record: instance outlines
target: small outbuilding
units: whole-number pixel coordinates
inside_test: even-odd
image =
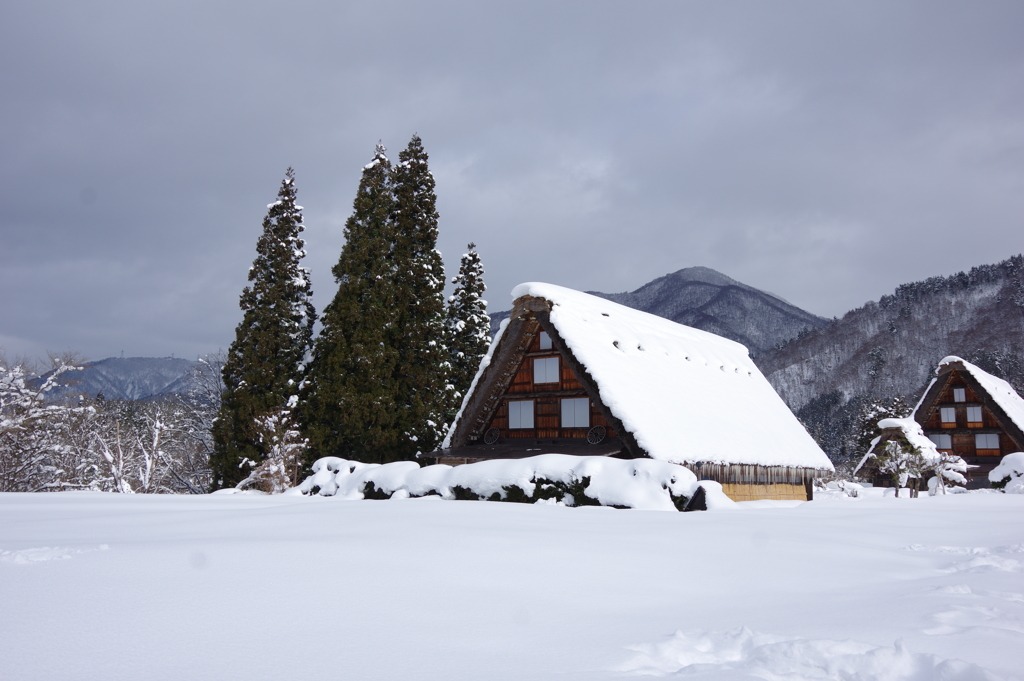
[[[543,283],[526,283],[515,288],[511,317],[504,321],[490,347],[437,456],[439,462],[452,464],[553,453],[657,459],[685,465],[701,479],[716,480],[733,500],[770,499],[811,499],[813,478],[833,465],[750,359],[746,348],[736,342],[571,289]]]
[[[913,413],[913,418],[923,429],[924,434],[933,442],[937,450],[963,458],[969,466],[968,481],[969,486],[987,485],[988,474],[1006,454],[1024,450],[1024,401],[1009,383],[956,356],[948,356],[939,362],[935,377],[928,386]]]
[[[912,494],[916,494],[925,483],[934,492],[936,487],[944,489],[947,484],[960,485],[967,483],[965,475],[969,468],[964,460],[948,452],[938,452],[933,440],[925,435],[919,423],[912,418],[884,418],[877,423],[881,433],[875,439],[853,473],[862,477],[870,479],[875,487],[892,487],[897,477],[901,488],[913,480]],[[899,446],[892,450],[886,445],[893,443]]]

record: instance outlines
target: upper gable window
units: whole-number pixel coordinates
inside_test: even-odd
[[[590,402],[589,398],[561,399],[561,428],[588,428],[590,424],[589,421],[589,410]]]
[[[938,450],[952,450],[952,439],[950,434],[934,434],[929,436]]]
[[[956,424],[956,409],[952,407],[944,407],[940,409],[941,422],[945,424]]]
[[[541,331],[539,335],[539,350],[547,350],[552,349],[552,342],[550,337],[547,332]]]
[[[559,372],[559,357],[549,357],[547,358],[538,358],[533,360],[534,366],[534,384],[557,383],[560,381]]]
[[[534,426],[534,400],[521,400],[508,402],[509,424],[509,429],[532,429]]]
[[[966,393],[965,388],[953,388],[954,402],[966,402]]]

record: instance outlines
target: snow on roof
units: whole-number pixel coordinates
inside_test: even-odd
[[[739,343],[577,291],[550,284],[532,282],[519,285],[511,292],[514,300],[524,296],[542,297],[551,303],[550,321],[578,361],[583,364],[596,382],[602,400],[651,458],[680,463],[726,463],[805,467],[832,470],[832,464],[750,359],[746,348]]]
[[[451,441],[455,431],[455,426],[459,423],[470,400],[484,371],[490,364],[493,358],[493,354],[510,322],[508,318],[501,321],[498,331],[491,343],[474,377],[470,386],[465,393],[457,415],[452,422],[444,439],[442,445],[442,450],[451,447]]]
[[[906,418],[888,418],[878,421],[879,429],[899,428],[908,442],[919,450],[926,460],[932,461],[940,457],[934,442],[924,434],[922,426],[910,416]]]
[[[956,362],[960,363],[993,399],[1018,428],[1024,431],[1024,401],[1008,382],[990,374],[960,357],[954,356],[947,356],[940,362],[936,372],[937,374],[944,366]]]

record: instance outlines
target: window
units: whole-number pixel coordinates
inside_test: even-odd
[[[534,359],[534,378],[533,382],[536,384],[545,383],[555,383],[559,382],[559,364],[558,357],[550,357],[548,358],[542,358]]]
[[[952,450],[952,439],[950,434],[934,434],[929,436],[929,437],[935,445],[938,450]]]
[[[999,434],[976,434],[975,437],[976,449],[981,450],[985,449],[990,450],[999,450]]]
[[[522,401],[511,401],[508,403],[509,419],[509,429],[532,429],[534,426],[534,400],[524,400]]]
[[[547,350],[552,348],[552,342],[550,337],[547,332],[542,331],[539,335],[539,346],[540,350]]]
[[[940,409],[941,417],[941,422],[945,424],[956,424],[956,412],[955,408],[951,407],[944,407]]]
[[[954,394],[954,402],[966,402],[966,394],[964,388],[954,388],[953,392]]]
[[[981,423],[983,419],[982,414],[982,407],[967,407],[967,421],[970,423]]]
[[[590,402],[589,398],[561,399],[561,428],[585,428],[589,427],[589,410]]]

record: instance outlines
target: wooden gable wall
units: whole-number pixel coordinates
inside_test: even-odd
[[[530,339],[520,362],[487,429],[497,428],[502,439],[545,439],[586,438],[590,429],[599,425],[605,428],[607,437],[618,437],[614,427],[609,423],[597,401],[591,398],[564,355],[552,344],[546,349],[541,348],[542,331],[538,328],[537,333]],[[585,399],[589,400],[586,426],[580,427],[562,422],[562,401],[566,399]],[[524,404],[533,402],[529,409],[533,416],[534,428],[510,427],[509,418],[510,403]],[[534,360],[558,359],[557,381],[539,382]]]
[[[966,369],[951,368],[940,375],[922,402],[915,418],[928,436],[946,435],[950,437],[950,447],[936,447],[940,450],[962,457],[969,464],[977,467],[968,472],[969,477],[976,479],[985,477],[1003,455],[1024,449],[1024,439],[998,406]],[[998,436],[998,447],[978,447],[979,434],[994,435]],[[951,410],[955,420],[943,420],[943,409]],[[963,391],[963,400],[956,400],[958,389]]]
[[[494,435],[504,442],[522,441],[525,447],[528,439],[564,442],[585,442],[591,428],[598,426],[605,428],[604,441],[620,442],[631,459],[647,455],[601,401],[599,390],[586,368],[573,357],[549,319],[550,303],[544,299],[525,296],[516,300],[507,326],[492,350],[491,360],[477,378],[476,385],[450,435],[448,451],[493,440]],[[588,428],[568,427],[561,420],[561,399],[589,399]],[[533,428],[510,428],[509,408],[511,403],[532,400]],[[534,380],[534,360],[557,357],[559,368],[557,380],[540,384]],[[541,331],[548,333],[552,343],[551,349],[540,349]]]

